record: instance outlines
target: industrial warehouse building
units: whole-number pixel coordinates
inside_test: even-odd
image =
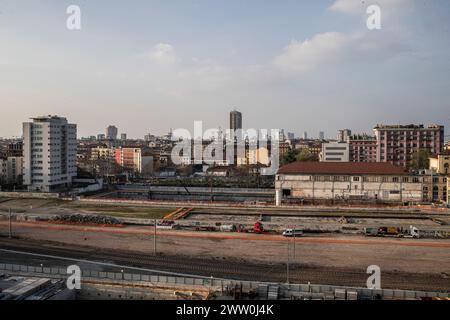
[[[281,205],[283,200],[307,199],[320,200],[376,200],[384,202],[417,202],[424,201],[424,188],[426,181],[424,176],[410,174],[405,168],[386,163],[323,162],[295,162],[280,168],[276,177],[276,202],[277,206]]]

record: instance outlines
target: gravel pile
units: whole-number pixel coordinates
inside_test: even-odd
[[[121,221],[113,217],[104,216],[86,215],[77,214],[75,215],[62,215],[52,218],[53,221],[60,222],[72,223],[87,224],[91,224],[112,225],[117,225],[121,224]]]

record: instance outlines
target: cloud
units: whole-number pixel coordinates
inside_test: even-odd
[[[155,46],[150,54],[150,59],[155,63],[161,65],[172,65],[176,63],[178,59],[175,53],[174,47],[172,45],[164,43],[160,43]]]
[[[328,32],[315,35],[315,36],[302,42],[293,40],[274,61],[275,66],[285,71],[304,73],[323,65],[336,65],[346,63],[383,61],[409,49],[405,46],[391,41],[387,39],[377,38],[377,36],[369,33],[347,34],[336,32]]]
[[[403,44],[404,37],[399,37],[401,28],[396,24],[390,21],[386,28],[383,26],[383,32],[370,32],[363,23],[360,31],[351,33],[331,32],[321,33],[303,41],[299,41],[293,40],[274,61],[275,66],[285,71],[296,72],[306,72],[323,65],[332,66],[338,66],[347,63],[372,63],[386,60],[410,49]],[[376,0],[372,1],[352,0],[337,0],[327,9],[337,12],[353,15],[367,16],[366,11],[369,5],[376,4],[381,7],[383,22],[394,15],[398,18],[405,8],[413,5],[414,0]]]
[[[389,14],[395,11],[400,10],[405,7],[413,4],[414,0],[379,0],[373,1],[351,0],[337,0],[329,7],[329,11],[330,10],[347,14],[356,15],[365,15],[368,5],[379,5],[382,11],[382,14]]]
[[[301,42],[294,40],[284,49],[284,52],[275,59],[275,65],[283,69],[303,72],[308,71],[325,61],[331,62],[334,61],[339,60],[339,56],[343,53],[345,47],[347,47],[350,40],[346,35],[336,32],[329,32],[327,33],[319,34],[310,39]]]

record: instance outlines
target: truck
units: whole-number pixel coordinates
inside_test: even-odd
[[[177,229],[178,227],[175,223],[174,221],[168,220],[164,220],[159,222],[158,222],[156,226],[157,229],[163,229],[168,230]]]
[[[281,234],[285,237],[298,237],[303,235],[303,230],[299,229],[287,229]]]
[[[254,225],[253,232],[256,234],[262,234],[264,231],[264,227],[262,223],[258,221]]]
[[[388,237],[411,238],[419,238],[420,236],[419,229],[413,226],[408,227],[410,228],[387,227],[369,228],[364,228],[364,232],[365,236],[382,237]]]
[[[221,225],[220,227],[220,231],[223,232],[236,232],[237,230],[237,229],[236,225],[232,224],[230,225]]]

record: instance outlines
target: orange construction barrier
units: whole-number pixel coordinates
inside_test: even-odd
[[[170,219],[174,216],[184,210],[184,208],[180,208],[167,215],[162,219],[166,220]]]
[[[174,218],[174,220],[178,220],[183,218],[187,216],[193,209],[194,211],[194,208],[190,208],[186,210],[179,215]]]

